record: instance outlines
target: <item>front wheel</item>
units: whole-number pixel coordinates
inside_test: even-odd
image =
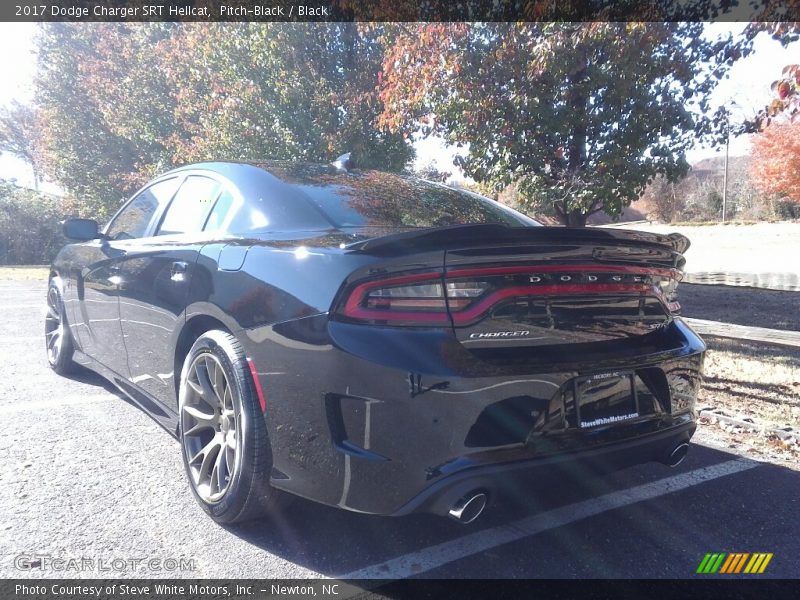
[[[259,517],[274,509],[281,494],[268,484],[272,461],[271,449],[262,413],[244,352],[238,340],[227,331],[213,330],[203,334],[195,341],[184,362],[179,389],[180,436],[184,465],[193,494],[203,509],[217,522],[231,524]]]
[[[73,360],[74,348],[70,331],[66,319],[62,297],[58,287],[55,283],[51,282],[48,289],[47,300],[47,312],[45,318],[45,339],[48,363],[53,370],[60,375],[64,375],[73,372],[77,366]]]

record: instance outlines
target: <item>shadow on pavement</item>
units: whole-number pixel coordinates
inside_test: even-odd
[[[110,393],[115,395],[129,404],[135,405],[131,401],[110,382],[100,375],[79,365],[74,372],[61,376],[67,379],[99,388],[101,388]]]
[[[643,465],[602,477],[587,477],[557,486],[539,487],[533,482],[525,489],[495,500],[482,517],[471,526],[463,526],[441,516],[422,514],[399,518],[361,515],[298,499],[272,518],[226,529],[250,543],[286,560],[323,574],[337,576],[484,529],[506,524],[545,511],[740,457],[720,450],[694,445],[689,457],[680,467],[673,469],[657,464]],[[727,492],[716,498],[707,496],[704,487],[716,483],[724,489],[745,490],[737,496],[736,510],[741,513],[740,521],[764,529],[764,520],[769,518],[761,501],[749,503],[746,490],[763,489],[763,480],[774,482],[777,496],[796,497],[792,491],[800,487],[800,473],[776,465],[763,465],[648,501],[649,504],[680,495],[693,498],[685,503],[693,515],[703,515],[706,530],[716,541],[705,539],[705,544],[717,543],[721,549],[727,549],[726,534],[731,524],[715,519],[715,507],[731,499]],[[570,527],[586,529],[586,535],[591,536],[592,518],[575,522]],[[694,527],[679,514],[664,522],[663,526],[685,523],[684,528]],[[615,510],[612,515],[628,511],[639,503]],[[658,564],[651,564],[651,576],[658,576]],[[686,528],[682,535],[694,534]],[[473,576],[492,576],[484,572]],[[547,534],[558,535],[556,528]],[[791,512],[792,524],[796,513]]]

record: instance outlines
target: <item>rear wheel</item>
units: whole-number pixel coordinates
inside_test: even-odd
[[[60,291],[55,283],[50,283],[47,296],[47,311],[45,319],[45,337],[47,356],[49,365],[56,373],[63,375],[73,372],[77,366],[73,360],[74,348],[70,331],[66,320],[63,302]]]
[[[270,486],[269,479],[272,463],[271,450],[262,413],[243,349],[234,336],[221,330],[213,330],[200,335],[184,360],[179,391],[180,435],[184,465],[193,494],[203,509],[217,522],[230,524],[260,517],[275,508],[282,494]]]

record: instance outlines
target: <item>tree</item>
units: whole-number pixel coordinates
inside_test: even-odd
[[[716,83],[742,53],[732,39],[712,43],[703,37],[703,24],[660,22],[634,23],[584,23],[472,24],[431,24],[392,27],[382,77],[382,99],[385,107],[380,123],[389,130],[410,133],[421,127],[423,134],[441,133],[449,142],[469,149],[462,165],[468,175],[480,182],[489,182],[501,189],[515,180],[528,208],[554,213],[563,224],[583,227],[589,215],[602,210],[614,216],[639,196],[650,179],[660,174],[672,182],[688,171],[685,153],[697,140],[720,141],[725,115],[709,111],[709,96]]]
[[[374,123],[383,109],[377,89],[383,54],[379,27],[349,23],[298,24],[274,23],[232,23],[154,24],[98,23],[89,28],[65,24],[46,25],[40,43],[41,69],[38,94],[49,128],[42,152],[49,173],[74,195],[91,199],[85,205],[107,212],[154,174],[178,165],[205,160],[299,159],[326,162],[349,150],[359,166],[401,171],[414,153],[402,134],[379,130]]]
[[[751,176],[756,187],[764,192],[800,204],[800,122],[776,123],[771,124],[753,138],[752,151]]]
[[[137,153],[134,144],[123,136],[114,133],[94,97],[88,84],[85,61],[94,56],[105,27],[86,27],[79,24],[53,23],[42,26],[38,39],[39,67],[36,84],[37,103],[40,107],[42,120],[40,153],[43,169],[48,176],[77,198],[80,213],[100,220],[112,213],[119,203],[132,189],[125,179],[125,175],[137,171]]]
[[[754,119],[746,121],[741,128],[742,132],[753,133],[770,124],[775,117],[782,116],[788,116],[793,121],[800,116],[800,65],[790,64],[783,68],[779,79],[772,83],[771,88],[773,95],[772,101],[755,115]],[[800,40],[800,22],[790,22],[777,20],[781,14],[773,14],[768,8],[759,18],[760,22],[755,22],[748,25],[743,32],[743,37],[749,52],[755,38],[762,33],[767,33],[774,39],[780,42],[784,47]],[[784,9],[789,14],[796,14],[800,4],[797,0],[788,0],[790,4],[782,7],[775,4],[772,10]]]
[[[655,218],[664,223],[671,223],[685,207],[685,196],[679,188],[681,182],[670,181],[663,176],[656,176],[645,189],[644,192],[639,200],[643,201],[652,208],[650,212]]]
[[[450,172],[438,170],[439,169],[434,161],[429,161],[417,169],[413,173],[415,176],[433,182],[444,183],[451,177],[452,173]]]
[[[34,107],[22,104],[15,100],[11,105],[0,110],[0,152],[6,152],[21,159],[30,165],[33,173],[34,188],[38,191],[40,178],[38,154],[37,149],[39,133],[39,121],[37,112]]]
[[[47,264],[53,259],[60,248],[67,242],[63,235],[61,223],[65,214],[69,214],[72,208],[70,200],[22,188],[0,179],[0,264]]]
[[[410,144],[400,135],[379,130],[374,123],[382,110],[377,88],[384,51],[380,38],[380,28],[350,23],[308,24],[260,23],[256,24],[204,24],[184,27],[171,38],[172,51],[164,65],[169,75],[181,83],[175,110],[178,135],[175,140],[175,151],[193,160],[222,155],[233,158],[294,158],[315,161],[329,161],[348,150],[358,166],[401,171],[413,155]],[[200,59],[197,63],[179,59],[188,52]]]

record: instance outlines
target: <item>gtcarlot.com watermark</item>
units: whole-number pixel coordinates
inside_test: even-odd
[[[93,558],[83,557],[74,557],[68,558],[46,554],[31,553],[17,555],[14,559],[14,567],[22,571],[31,571],[121,573],[138,571],[147,572],[190,572],[196,569],[195,560],[190,558],[126,557]]]

